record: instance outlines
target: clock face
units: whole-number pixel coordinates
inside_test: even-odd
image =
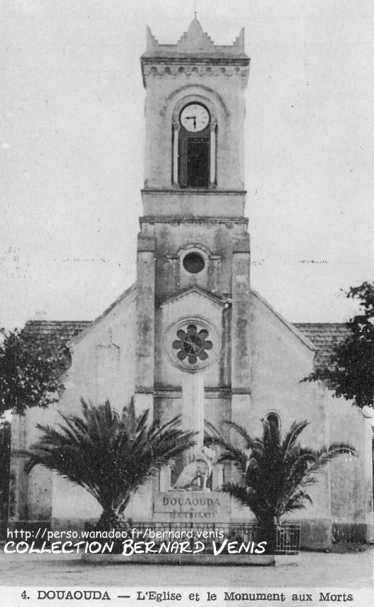
[[[204,130],[208,125],[210,120],[210,116],[208,110],[203,106],[199,104],[188,104],[182,111],[180,117],[180,121],[182,125],[187,131],[194,132],[198,132]]]

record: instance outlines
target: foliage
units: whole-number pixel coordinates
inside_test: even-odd
[[[349,333],[346,339],[336,345],[330,359],[328,366],[317,369],[304,380],[309,381],[323,380],[331,390],[332,389],[337,397],[343,397],[349,400],[353,400],[358,407],[362,408],[366,406],[374,407],[374,283],[364,282],[357,287],[351,287],[346,294],[348,298],[356,299],[359,303],[360,312],[348,321],[347,325]]]
[[[8,501],[9,473],[10,453],[10,424],[6,421],[0,419],[0,519],[5,519],[7,511]]]
[[[179,416],[160,426],[156,421],[148,423],[149,411],[136,416],[133,403],[123,409],[122,415],[112,408],[108,400],[103,405],[95,406],[82,400],[82,416],[61,414],[63,422],[56,427],[37,425],[42,434],[40,438],[26,453],[30,458],[26,467],[27,471],[40,464],[87,490],[102,506],[103,511],[99,524],[100,528],[110,528],[118,526],[132,493],[172,458],[177,456],[193,445],[194,432],[186,432],[180,429]]]
[[[63,388],[62,377],[63,372],[67,369],[70,363],[69,352],[64,339],[56,335],[42,335],[29,331],[25,328],[21,330],[16,329],[12,331],[1,330],[2,338],[0,345],[0,415],[8,410],[18,414],[24,414],[27,407],[45,406],[57,401]]]
[[[273,417],[262,420],[263,428],[261,437],[253,438],[244,427],[233,422],[224,422],[233,432],[232,440],[226,439],[209,423],[207,443],[218,445],[222,450],[218,460],[232,462],[240,472],[240,482],[225,484],[222,489],[232,495],[242,504],[250,508],[262,528],[266,530],[267,537],[274,540],[274,527],[281,522],[282,516],[305,507],[306,503],[312,501],[306,489],[317,482],[316,475],[327,463],[340,454],[355,455],[355,450],[347,444],[335,443],[330,446],[317,449],[303,447],[298,441],[300,435],[308,425],[307,421],[293,422],[283,438],[281,434],[279,417]]]

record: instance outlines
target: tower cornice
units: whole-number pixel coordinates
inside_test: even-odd
[[[205,65],[240,65],[247,66],[250,62],[250,58],[245,56],[220,56],[216,52],[214,55],[206,54],[200,54],[188,55],[173,53],[173,55],[164,54],[166,55],[143,54],[141,58],[141,63],[145,65],[150,64],[161,64],[168,65],[173,64],[196,65],[200,64]]]
[[[139,224],[168,224],[181,225],[189,223],[190,224],[195,224],[210,225],[221,224],[225,225],[236,224],[247,226],[249,221],[247,217],[227,216],[197,216],[187,215],[179,216],[173,215],[165,216],[148,215],[139,217]]]
[[[146,88],[148,77],[174,77],[184,75],[188,77],[192,76],[207,77],[205,76],[218,77],[241,77],[246,83],[248,79],[250,59],[247,57],[226,57],[197,55],[191,56],[176,55],[168,57],[164,56],[143,56],[141,58],[141,65],[143,84]]]

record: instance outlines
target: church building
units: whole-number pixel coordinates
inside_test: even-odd
[[[268,415],[278,415],[282,428],[287,430],[292,422],[307,419],[310,423],[301,440],[313,448],[337,441],[348,442],[358,450],[358,457],[341,456],[320,474],[318,483],[311,490],[313,503],[289,517],[300,522],[303,547],[326,548],[344,530],[368,540],[372,530],[372,420],[344,399],[333,398],[327,388],[317,383],[301,383],[317,364],[323,364],[335,342],[347,334],[344,324],[292,324],[282,317],[262,296],[251,288],[251,253],[244,176],[244,146],[253,144],[244,141],[245,99],[250,60],[245,51],[243,29],[231,45],[219,46],[204,32],[196,16],[176,44],[160,44],[148,28],[146,50],[140,59],[145,94],[145,151],[144,184],[141,192],[143,213],[139,220],[136,283],[128,289],[94,322],[29,321],[28,331],[60,334],[70,345],[72,362],[65,379],[65,390],[58,404],[47,409],[33,409],[13,421],[13,451],[29,446],[37,438],[36,423],[55,423],[58,411],[80,414],[80,397],[99,404],[108,399],[119,411],[133,399],[137,413],[146,409],[162,423],[180,413],[184,428],[197,431],[197,444],[186,460],[174,462],[134,495],[126,513],[134,521],[146,522],[169,521],[226,524],[251,521],[250,512],[219,489],[230,478],[231,467],[214,463],[214,453],[203,444],[205,419],[223,431],[225,419],[245,426],[254,437],[261,432],[261,420]],[[38,466],[27,477],[23,459],[13,454],[10,522],[24,526],[28,524],[49,525],[55,528],[80,528],[100,515],[100,508],[92,498],[80,488]]]

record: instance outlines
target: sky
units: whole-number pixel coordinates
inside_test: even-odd
[[[247,209],[252,251],[252,286],[291,322],[343,322],[354,310],[342,291],[365,280],[373,280],[374,256],[374,59],[374,5],[371,0],[133,0],[1,0],[0,5],[1,106],[0,115],[0,326],[20,326],[28,319],[93,320],[135,280],[136,237],[141,209],[140,190],[143,183],[144,96],[139,58],[145,48],[145,28],[148,23],[159,42],[175,43],[191,22],[195,3],[201,24],[217,44],[230,44],[244,25],[246,32],[246,50],[251,59],[249,86],[246,95],[247,116],[245,128]]]

